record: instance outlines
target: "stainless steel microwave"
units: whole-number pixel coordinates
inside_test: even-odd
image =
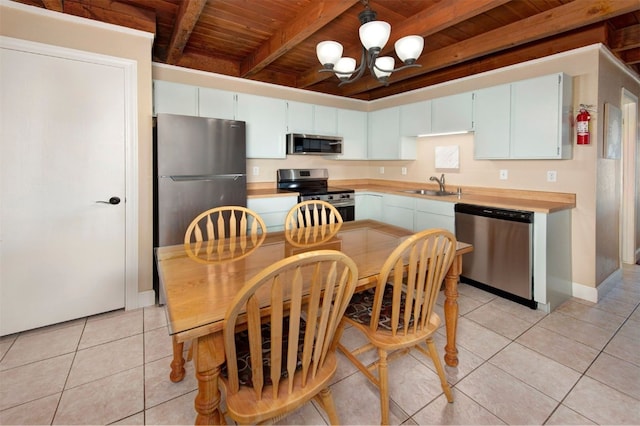
[[[292,133],[287,135],[287,154],[300,154],[323,155],[327,155],[342,154],[342,148],[343,138],[338,136],[324,136],[305,134],[296,134]]]

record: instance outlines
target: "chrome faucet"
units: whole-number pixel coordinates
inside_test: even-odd
[[[439,180],[436,176],[431,176],[429,180],[432,181],[436,181],[439,185],[439,191],[441,192],[445,192],[445,176],[446,175],[442,174]]]

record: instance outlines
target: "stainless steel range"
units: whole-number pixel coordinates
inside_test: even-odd
[[[277,189],[285,191],[297,192],[300,194],[298,198],[299,202],[310,200],[320,200],[328,202],[338,209],[344,221],[351,221],[355,219],[355,197],[353,189],[337,188],[328,186],[328,169],[277,169]]]

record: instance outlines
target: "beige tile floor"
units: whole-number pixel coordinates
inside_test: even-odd
[[[458,368],[446,368],[448,379],[453,388],[455,403],[447,404],[430,361],[416,351],[390,363],[391,423],[399,424],[640,424],[640,266],[624,266],[622,279],[598,305],[573,298],[548,315],[526,308],[464,284],[460,285],[460,313],[458,340],[460,364]],[[0,424],[194,424],[193,402],[197,388],[192,363],[187,363],[187,376],[183,382],[175,384],[168,380],[171,346],[163,307],[151,307],[128,312],[118,311],[0,338]],[[379,424],[379,404],[376,390],[343,357],[331,389],[343,424]],[[311,403],[279,422],[283,424],[326,424],[326,417]],[[353,329],[345,331],[344,343],[355,345],[363,338]],[[442,328],[435,337],[442,357],[445,338]]]

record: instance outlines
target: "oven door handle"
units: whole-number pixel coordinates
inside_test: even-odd
[[[347,201],[343,202],[333,202],[329,204],[331,204],[335,207],[337,208],[342,207],[355,207],[355,203],[352,201]]]

